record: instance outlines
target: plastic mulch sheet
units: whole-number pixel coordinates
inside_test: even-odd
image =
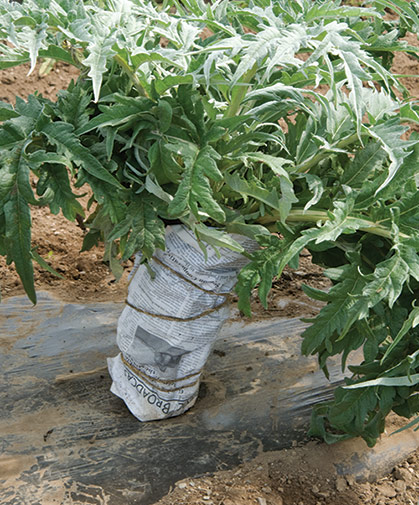
[[[331,396],[333,388],[342,378],[338,361],[330,366],[331,385],[318,369],[316,359],[300,356],[301,333],[305,325],[298,319],[272,319],[255,322],[229,322],[224,326],[206,365],[197,402],[191,410],[178,418],[142,423],[134,418],[121,400],[110,393],[111,380],[106,369],[106,357],[117,352],[115,341],[117,320],[123,306],[115,303],[79,304],[60,301],[43,292],[35,308],[23,297],[11,298],[0,303],[1,352],[0,417],[0,504],[5,505],[96,504],[104,505],[149,504],[159,499],[179,479],[230,467],[255,456],[262,450],[274,450],[290,446],[292,441],[304,439],[312,405]]]

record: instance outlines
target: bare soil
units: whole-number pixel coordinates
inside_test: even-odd
[[[419,493],[419,451],[417,451],[385,477],[376,482],[357,483],[352,479],[336,475],[327,460],[325,445],[313,442],[301,447],[296,447],[271,454],[263,454],[253,461],[245,463],[234,469],[179,482],[171,492],[160,501],[158,505],[339,505],[418,505]],[[118,284],[102,259],[103,249],[98,247],[86,252],[80,253],[84,232],[77,224],[69,222],[60,215],[54,216],[45,208],[34,208],[33,213],[33,242],[38,248],[38,252],[64,277],[60,279],[35,266],[35,282],[38,290],[47,290],[67,301],[122,301],[125,297],[128,272],[133,264],[129,260],[124,266],[125,272]],[[260,318],[307,315],[307,299],[301,289],[301,284],[305,283],[317,287],[326,287],[327,283],[318,267],[312,266],[309,256],[303,254],[298,271],[287,270],[282,277],[275,282],[269,298],[269,309],[265,310],[255,298],[253,304],[255,317]],[[67,87],[67,83],[78,75],[73,69],[59,64],[46,76],[40,77],[37,70],[31,76],[27,76],[28,67],[22,67],[0,71],[0,99],[13,103],[16,96],[24,97],[36,91],[53,100],[57,90]],[[23,290],[13,266],[6,266],[4,259],[0,257],[0,285],[4,297],[22,294]],[[403,74],[419,74],[418,62],[407,55],[399,55],[395,62],[397,72]],[[405,84],[411,93],[419,97],[419,82],[417,78],[410,77],[405,79]],[[284,308],[281,301],[284,297],[293,301]],[[82,202],[86,203],[87,197],[79,190]]]
[[[419,494],[419,457],[417,452],[408,457],[406,461],[395,467],[390,474],[375,482],[356,482],[353,476],[337,475],[334,465],[328,460],[328,448],[323,444],[310,442],[304,446],[261,455],[254,460],[229,471],[223,471],[193,479],[186,479],[177,483],[173,490],[156,504],[157,505],[287,505],[417,505]]]
[[[47,290],[67,301],[87,301],[124,300],[127,274],[133,262],[128,261],[125,266],[126,273],[118,284],[102,259],[104,252],[102,246],[80,254],[84,233],[76,222],[68,222],[61,214],[53,216],[46,207],[37,207],[32,209],[33,229],[32,243],[38,247],[37,251],[64,279],[59,278],[47,272],[35,264],[35,285],[38,290]],[[77,79],[78,74],[75,68],[60,63],[45,76],[41,77],[38,68],[28,77],[29,66],[23,66],[0,71],[0,100],[14,103],[17,97],[25,97],[32,93],[37,93],[53,100],[60,89],[65,89],[72,79]],[[21,283],[13,266],[6,266],[4,258],[0,257],[0,284],[2,296],[6,297],[24,293]],[[80,201],[83,205],[87,205],[88,195],[82,196],[88,190],[74,190],[81,196]]]

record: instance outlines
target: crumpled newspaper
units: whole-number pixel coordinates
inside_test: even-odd
[[[108,368],[113,381],[111,391],[123,400],[133,415],[142,421],[161,419],[181,414],[194,405],[197,398],[201,373],[218,333],[229,314],[228,305],[228,294],[236,283],[238,271],[249,261],[245,256],[226,248],[219,248],[220,256],[212,247],[207,247],[207,258],[200,248],[192,231],[181,225],[175,225],[166,228],[166,251],[157,250],[148,267],[141,263],[141,257],[137,256],[128,291],[127,304],[118,321],[117,342],[120,352],[115,358],[108,358]],[[255,249],[258,244],[244,236],[233,236],[246,250]]]

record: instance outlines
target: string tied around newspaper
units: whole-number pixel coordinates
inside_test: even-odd
[[[167,265],[156,257],[152,256],[152,260],[172,273],[176,276],[199,290],[211,295],[218,296],[222,296],[225,298],[223,302],[212,308],[206,310],[198,314],[184,318],[173,316],[154,313],[147,311],[136,306],[129,302],[128,297],[125,301],[126,305],[138,312],[148,316],[158,318],[163,320],[179,322],[189,322],[206,316],[217,311],[228,304],[232,298],[231,293],[221,293],[203,288],[187,278],[184,275]],[[132,274],[132,279],[137,271]],[[140,265],[138,265],[137,270]]]
[[[199,377],[202,372],[202,368],[198,371],[183,377],[178,378],[170,380],[166,379],[166,380],[148,376],[148,375],[141,371],[125,358],[121,352],[121,359],[124,364],[136,375],[143,380],[150,386],[159,391],[163,393],[171,393],[192,387],[199,384]],[[196,377],[196,379],[192,382],[178,386],[176,385],[179,383]],[[159,384],[156,384],[156,382],[163,384],[169,387],[163,387]]]

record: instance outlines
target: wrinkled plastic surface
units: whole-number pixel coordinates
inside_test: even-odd
[[[152,503],[168,491],[170,486],[179,479],[233,466],[256,455],[263,450],[274,450],[290,446],[292,441],[304,438],[312,405],[331,396],[333,386],[342,379],[338,363],[330,367],[332,386],[317,368],[316,359],[300,357],[300,335],[305,325],[297,319],[274,319],[251,323],[233,322],[225,325],[205,368],[199,397],[193,409],[180,417],[142,424],[132,416],[122,401],[109,392],[111,381],[107,374],[105,357],[118,351],[115,344],[116,323],[122,304],[105,303],[89,304],[64,303],[44,293],[35,308],[23,297],[10,298],[0,304],[1,349],[0,420],[1,441],[0,472],[0,504],[5,505],[44,504],[53,499],[62,505],[79,504],[144,505]]]

